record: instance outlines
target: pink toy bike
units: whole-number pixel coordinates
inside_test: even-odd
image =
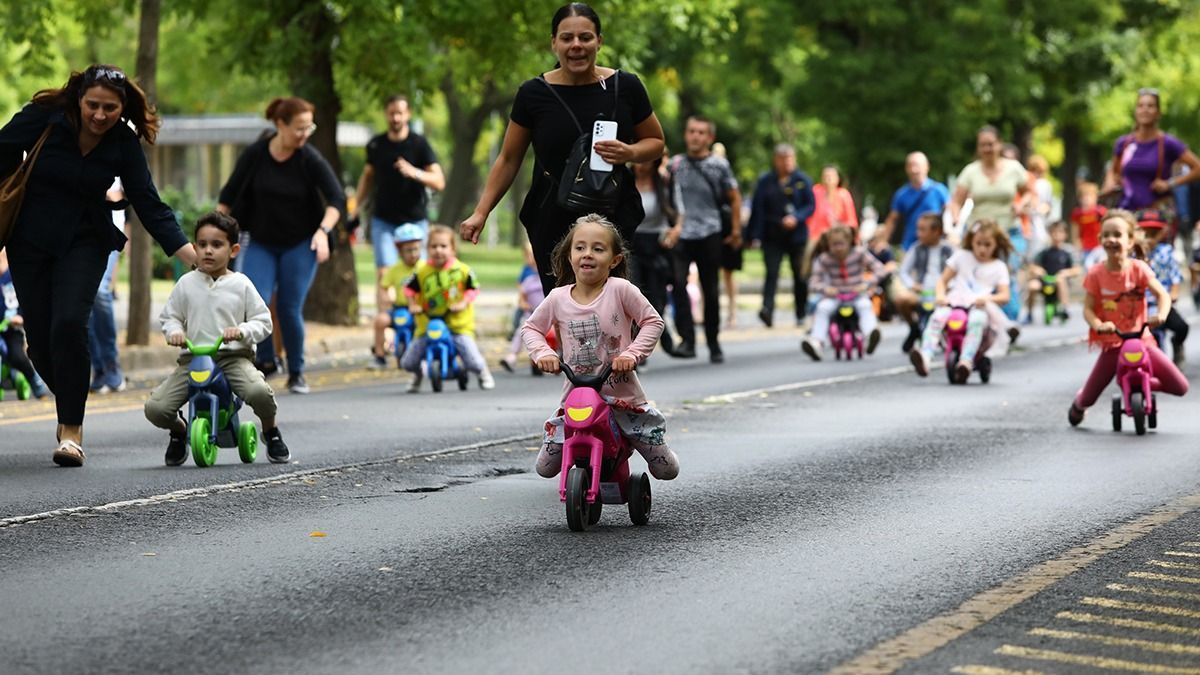
[[[619,432],[609,406],[598,392],[611,374],[611,365],[607,365],[595,376],[577,375],[565,362],[560,369],[575,387],[567,396],[564,406],[564,443],[560,476],[560,499],[565,503],[568,527],[573,531],[582,531],[599,522],[603,504],[628,504],[630,518],[634,525],[646,525],[649,519],[652,502],[649,475],[639,472],[631,475],[628,464],[633,449]]]
[[[836,360],[840,360],[844,355],[847,360],[851,360],[856,352],[859,359],[864,357],[864,337],[860,329],[859,318],[854,303],[857,298],[857,293],[838,293],[837,298],[839,304],[829,325],[829,341],[833,348]]]
[[[1127,415],[1133,418],[1136,435],[1145,435],[1147,427],[1153,429],[1157,427],[1157,412],[1156,397],[1152,392],[1154,383],[1152,362],[1149,357],[1147,346],[1142,338],[1145,326],[1134,332],[1117,332],[1122,341],[1119,354],[1115,379],[1122,392],[1112,396],[1112,413],[1113,431],[1120,432],[1122,428],[1122,418]]]
[[[953,306],[943,328],[942,337],[946,370],[950,384],[967,384],[967,379],[960,379],[956,374],[956,366],[960,359],[967,331],[970,307]],[[988,384],[992,371],[992,363],[990,358],[984,355],[993,341],[993,331],[989,328],[985,330],[974,360],[973,368],[979,375],[982,382]]]

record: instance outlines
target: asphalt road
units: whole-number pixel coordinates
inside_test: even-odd
[[[1039,348],[1079,333],[1079,326],[1031,331],[1022,341],[1036,350],[998,362],[992,384],[950,388],[940,370],[927,379],[888,372],[907,363],[890,335],[874,358],[852,363],[807,363],[792,336],[728,343],[726,365],[654,359],[643,376],[648,391],[666,411],[683,472],[673,483],[656,482],[652,524],[635,529],[622,509],[609,505],[599,527],[581,535],[568,532],[555,484],[531,473],[535,444],[531,438],[444,453],[471,443],[533,434],[557,399],[557,379],[501,375],[497,391],[406,395],[399,375],[327,372],[308,397],[281,396],[284,430],[298,463],[241,465],[231,450],[210,470],[161,466],[162,436],[144,423],[134,395],[103,402],[88,418],[88,467],[78,472],[49,467],[45,422],[26,422],[12,413],[0,420],[0,526],[20,516],[73,507],[75,512],[0,529],[0,673],[119,672],[407,673],[524,672],[802,673],[827,671],[976,597],[1150,512],[1200,491],[1193,400],[1163,398],[1159,432],[1143,438],[1113,434],[1101,409],[1075,431],[1066,425],[1066,407],[1092,362],[1082,345]],[[1073,673],[1096,663],[1031,658],[1027,630],[1082,631],[1053,623],[1079,593],[1094,593],[1154,555],[1162,562],[1191,560],[1163,553],[1200,538],[1200,524],[1189,510],[1126,547],[1115,547],[1009,610],[999,599],[996,618],[938,648],[933,643],[897,665],[919,672],[996,667]],[[1037,634],[1063,652],[1200,669],[1200,656]],[[1200,596],[1168,599],[1196,614],[1170,617],[1171,624],[1200,631]],[[1187,583],[1138,580],[1184,593]],[[781,384],[780,391],[721,396]]]

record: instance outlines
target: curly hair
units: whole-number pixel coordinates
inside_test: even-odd
[[[613,223],[603,216],[592,213],[579,218],[572,224],[570,229],[554,248],[552,254],[552,271],[559,287],[575,283],[575,275],[571,264],[571,251],[576,227],[586,224],[595,224],[604,228],[611,236],[611,247],[615,255],[620,256],[620,261],[610,270],[609,275],[621,278],[628,278],[630,253],[625,239]]]
[[[61,108],[75,129],[81,128],[81,120],[79,102],[87,91],[93,87],[100,86],[116,94],[123,103],[121,120],[132,124],[137,135],[149,144],[154,144],[161,124],[154,105],[150,103],[144,91],[118,67],[106,64],[94,64],[81,72],[72,72],[63,88],[42,90],[33,95],[32,102],[42,107]]]

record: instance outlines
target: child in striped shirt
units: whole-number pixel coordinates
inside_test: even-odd
[[[879,342],[880,335],[869,292],[873,285],[888,274],[883,265],[861,245],[855,245],[855,232],[847,226],[835,226],[826,232],[818,246],[827,250],[815,257],[809,285],[810,292],[822,296],[815,306],[812,330],[802,344],[803,351],[815,361],[821,360],[823,341],[827,336],[832,315],[845,297],[853,296],[853,303],[858,315],[860,329],[867,337],[866,353],[873,353]],[[866,280],[868,270],[873,276],[873,281]]]

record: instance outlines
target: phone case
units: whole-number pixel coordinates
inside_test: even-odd
[[[618,126],[617,122],[611,121],[598,120],[593,123],[592,144],[592,150],[590,156],[590,167],[592,171],[603,172],[611,172],[614,166],[610,164],[597,154],[595,150],[595,142],[603,140],[616,140]]]

